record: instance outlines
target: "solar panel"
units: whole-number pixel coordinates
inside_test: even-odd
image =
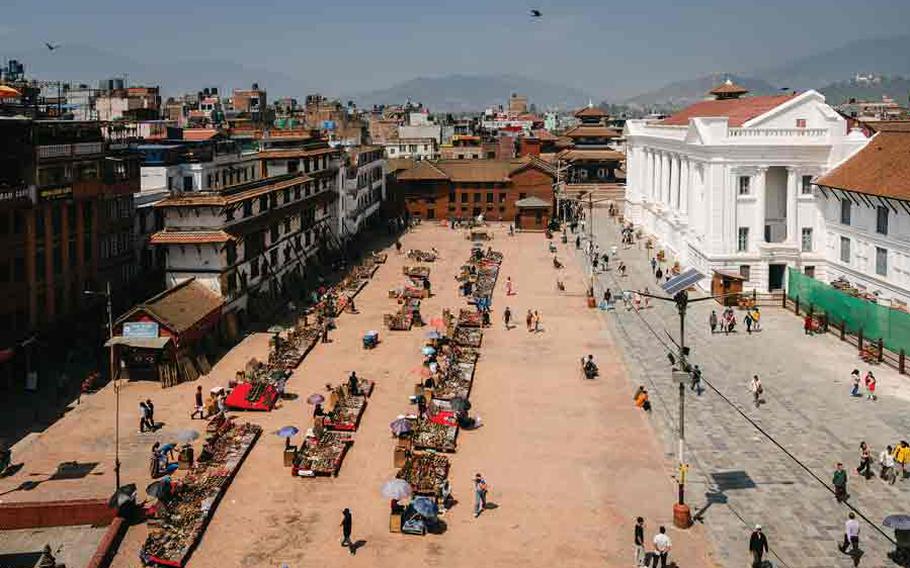
[[[692,267],[679,275],[672,278],[660,287],[669,295],[674,296],[679,292],[688,288],[705,278],[705,275]]]

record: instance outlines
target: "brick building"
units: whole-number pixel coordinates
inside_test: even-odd
[[[21,377],[28,364],[24,346],[31,336],[51,337],[64,330],[73,339],[100,332],[101,317],[86,316],[86,310],[97,306],[100,299],[83,294],[86,289],[103,290],[107,282],[111,284],[115,305],[129,302],[130,288],[139,275],[132,245],[132,227],[134,220],[133,194],[138,193],[140,184],[138,155],[110,150],[97,122],[14,119],[0,119],[0,290],[4,298],[0,308],[0,364],[7,363],[9,376]]]
[[[397,183],[407,210],[412,215],[426,220],[441,219],[462,219],[483,215],[489,220],[514,221],[518,212],[515,205],[518,200],[533,196],[552,204],[555,172],[552,166],[534,157],[524,157],[511,160],[454,160],[422,161],[398,174]]]

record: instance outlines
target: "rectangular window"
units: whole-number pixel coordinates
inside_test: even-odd
[[[473,194],[473,200],[476,204],[476,202],[480,202],[482,198],[481,195],[481,193],[477,192]]]
[[[796,121],[796,127],[799,128],[805,128],[807,124],[807,122],[805,118],[797,118]]]
[[[888,235],[889,211],[887,207],[882,206],[878,206],[876,213],[876,232],[883,235]]]
[[[738,181],[738,195],[750,195],[750,186],[751,178],[748,176],[739,176]]]
[[[430,220],[435,219],[435,210],[433,209],[427,209],[427,219]]]
[[[849,238],[845,237],[840,237],[840,260],[845,263],[849,264],[851,260],[851,242]]]
[[[263,195],[265,196],[260,196],[259,201],[259,205],[260,213],[265,212],[269,207],[269,201],[268,196]]]
[[[885,248],[877,247],[875,249],[875,266],[876,274],[882,276],[888,276],[888,252]]]
[[[228,242],[226,245],[226,257],[228,265],[233,265],[237,260],[237,255],[236,244],[232,242]]]
[[[486,202],[492,204],[494,201],[494,194],[492,193],[487,193],[486,196]]]
[[[290,218],[286,218],[284,222],[284,231],[286,234],[291,232],[291,220]]]
[[[749,232],[749,227],[738,227],[737,244],[737,252],[745,252],[748,250]]]
[[[192,191],[193,189],[193,180],[192,176],[184,176],[183,181],[183,191]]]
[[[252,216],[253,212],[253,204],[252,200],[248,200],[243,202],[243,213],[244,217]]]
[[[739,270],[741,278],[742,276],[746,281],[750,280],[751,270],[751,266],[749,265],[740,265]]]
[[[801,229],[801,250],[804,252],[811,252],[813,249],[813,229],[805,227]]]
[[[851,208],[852,204],[850,200],[846,199],[841,199],[841,205],[840,222],[845,225],[850,225],[851,221]]]
[[[805,195],[812,193],[812,175],[802,175],[801,178],[801,193]]]
[[[456,195],[454,192],[450,192],[449,195],[449,201],[451,202],[455,202],[456,200]]]
[[[506,199],[506,195],[504,192],[499,194],[499,203],[501,204],[505,203]]]
[[[815,278],[815,266],[805,266],[804,269],[804,274],[809,277],[811,278]]]
[[[527,197],[527,193],[521,192],[519,194],[519,199],[524,199]]]
[[[462,192],[461,195],[461,200],[460,198],[461,203],[467,203],[468,201],[468,195],[466,192]]]
[[[299,167],[299,162],[296,160],[291,160],[287,162],[287,172],[290,173],[295,173],[298,171]]]

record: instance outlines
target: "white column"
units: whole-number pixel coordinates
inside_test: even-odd
[[[786,225],[787,235],[786,242],[794,245],[799,244],[800,237],[798,219],[798,203],[797,198],[799,191],[800,173],[795,167],[788,167],[786,203]]]
[[[678,184],[679,162],[677,154],[670,154],[669,159],[670,166],[669,168],[670,174],[668,184],[668,197],[667,201],[671,210],[675,213],[678,205],[676,201],[676,196],[678,188]]]
[[[761,167],[754,177],[754,181],[756,198],[756,224],[758,228],[758,232],[755,243],[763,243],[764,239],[766,218],[766,177],[767,167]]]
[[[643,201],[648,202],[652,201],[651,194],[652,196],[653,170],[653,158],[651,150],[647,148],[643,149],[644,165],[644,181],[642,194],[643,196]]]
[[[679,207],[682,215],[688,215],[690,194],[691,192],[691,163],[688,157],[682,159],[680,201]]]
[[[661,153],[658,151],[652,151],[652,158],[654,170],[652,188],[652,198],[655,203],[659,203],[661,194],[660,190],[661,186],[661,180],[662,164]]]
[[[661,202],[666,206],[669,202],[669,198],[668,200],[669,192],[668,188],[669,180],[669,165],[670,163],[669,154],[665,152],[661,152],[660,157],[661,168],[660,185],[660,194]]]

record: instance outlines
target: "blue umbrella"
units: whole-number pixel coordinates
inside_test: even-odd
[[[285,426],[278,430],[276,433],[277,436],[283,438],[291,438],[299,433],[299,429],[294,426]]]
[[[411,422],[405,418],[399,418],[390,423],[390,427],[392,432],[395,436],[399,436],[412,430],[412,426]]]
[[[436,351],[433,347],[427,346],[422,349],[423,356],[424,355],[431,355],[436,353]]]
[[[890,528],[898,530],[906,530],[910,529],[910,515],[902,514],[894,514],[886,517],[883,522],[883,525]]]
[[[438,513],[437,505],[429,497],[419,496],[412,499],[411,506],[417,513],[426,518],[435,518]]]

